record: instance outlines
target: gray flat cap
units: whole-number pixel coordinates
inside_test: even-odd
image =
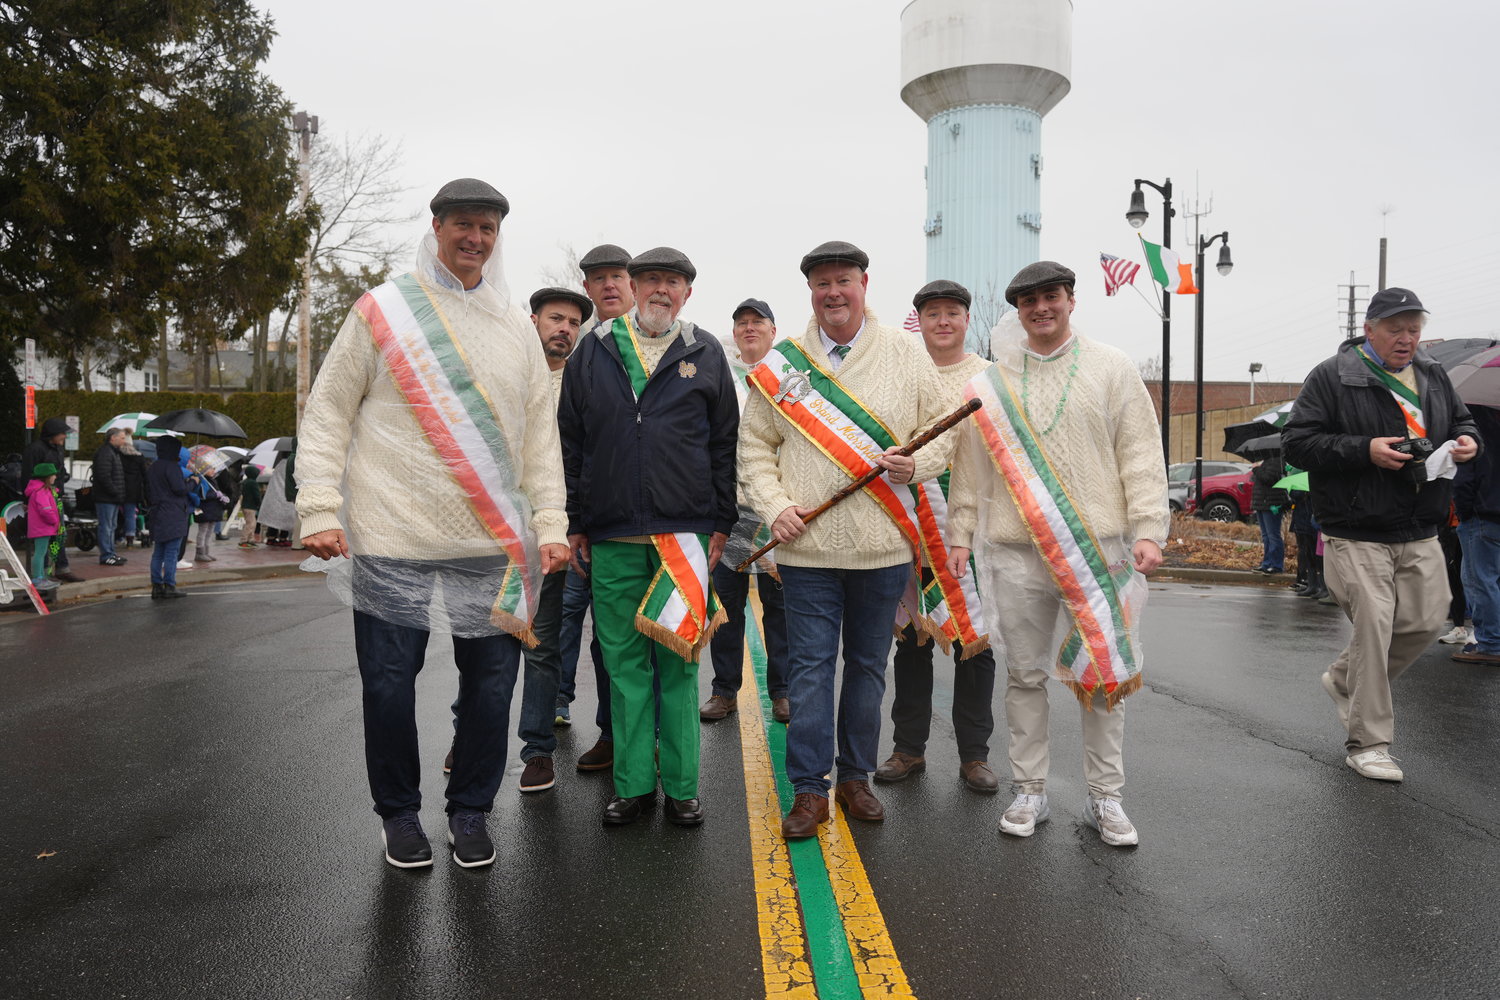
[[[1075,287],[1076,275],[1072,270],[1056,262],[1050,261],[1039,261],[1022,268],[1013,278],[1006,290],[1004,296],[1007,303],[1014,307],[1020,295],[1051,285],[1062,284],[1067,286],[1070,291]]]
[[[696,269],[687,256],[677,249],[663,246],[651,249],[631,259],[626,268],[632,276],[646,271],[655,270],[673,271],[684,275],[690,283],[696,278]]]
[[[913,305],[918,311],[927,302],[934,299],[951,299],[961,302],[967,310],[971,304],[972,298],[970,293],[962,284],[946,279],[938,279],[924,285],[914,296]]]
[[[473,178],[460,178],[451,181],[442,186],[430,203],[432,214],[437,217],[443,209],[457,205],[479,205],[495,208],[503,219],[508,213],[510,208],[508,199],[491,185],[481,180]]]
[[[603,267],[627,267],[631,259],[629,252],[619,246],[607,243],[595,247],[587,252],[579,261],[579,269],[585,273],[593,269]]]
[[[820,265],[833,262],[843,262],[852,263],[864,270],[868,269],[869,259],[867,254],[852,244],[844,241],[830,241],[819,245],[802,258],[799,268],[805,277],[810,275],[811,270]]]
[[[544,304],[553,301],[565,301],[580,307],[582,321],[587,321],[593,313],[593,302],[582,294],[572,290],[554,286],[549,286],[535,291],[530,297],[529,301],[531,313],[536,316]]]

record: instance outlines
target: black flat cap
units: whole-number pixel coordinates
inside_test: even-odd
[[[1058,284],[1066,285],[1070,291],[1075,287],[1076,275],[1072,270],[1056,262],[1050,261],[1040,261],[1028,265],[1020,270],[1013,278],[1006,290],[1004,296],[1007,303],[1014,307],[1020,295],[1045,287]]]
[[[613,244],[601,244],[588,251],[579,261],[579,267],[585,274],[592,269],[604,267],[616,267],[623,268],[627,267],[631,259],[631,255],[625,249]]]
[[[852,244],[844,241],[830,241],[819,245],[802,258],[799,268],[805,277],[809,276],[812,269],[820,265],[833,262],[843,262],[855,264],[863,270],[868,270],[869,259],[867,254]]]
[[[770,307],[765,301],[754,298],[747,298],[736,307],[731,314],[731,318],[736,320],[741,313],[748,309],[755,312],[764,318],[774,323],[775,319]]]
[[[540,288],[532,294],[529,299],[531,314],[537,315],[543,305],[551,301],[565,301],[580,307],[582,321],[587,321],[593,313],[593,303],[584,295],[572,290],[554,286]]]
[[[971,294],[966,288],[957,282],[946,279],[938,279],[924,285],[915,295],[913,301],[914,308],[920,310],[924,303],[934,299],[951,299],[961,302],[967,310],[971,304]]]
[[[1391,287],[1376,292],[1371,298],[1367,308],[1366,321],[1372,323],[1384,318],[1406,312],[1428,312],[1414,293],[1407,289],[1396,287]]]
[[[510,206],[506,197],[488,183],[474,178],[460,178],[451,181],[442,186],[430,203],[432,214],[437,217],[443,209],[457,205],[480,205],[497,209],[502,219],[508,214]]]
[[[696,278],[696,269],[687,256],[677,249],[663,246],[651,249],[631,259],[627,266],[628,273],[633,276],[646,271],[655,270],[673,271],[684,275],[690,283]]]

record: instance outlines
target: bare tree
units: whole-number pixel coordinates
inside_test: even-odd
[[[543,268],[541,272],[544,282],[550,287],[558,287],[572,289],[583,289],[584,277],[579,264],[580,256],[572,244],[559,242],[558,247],[563,255],[562,264]]]
[[[1138,363],[1137,367],[1141,377],[1145,382],[1157,381],[1161,379],[1162,371],[1161,356],[1158,354]]]
[[[1003,297],[1003,290],[994,278],[985,280],[983,287],[971,291],[972,299],[970,310],[971,321],[966,343],[970,350],[988,360],[993,360],[992,331],[1010,308]]]
[[[310,157],[311,199],[319,218],[312,242],[312,260],[315,277],[351,272],[385,273],[409,244],[391,234],[417,218],[417,213],[401,213],[397,207],[408,188],[397,181],[402,159],[402,144],[377,134],[314,143]],[[254,329],[254,389],[265,392],[271,379],[283,387],[288,379],[289,333],[296,300],[288,302],[280,333],[274,374],[268,370],[269,315]]]

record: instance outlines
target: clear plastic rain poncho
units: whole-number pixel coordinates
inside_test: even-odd
[[[1085,706],[1109,708],[1140,686],[1142,651],[1139,627],[1148,592],[1147,579],[1133,568],[1132,541],[1118,534],[1098,536],[1087,529],[1094,527],[1081,494],[1075,507],[1069,482],[1073,470],[1090,464],[1114,468],[1113,422],[1102,401],[1078,390],[1077,369],[1067,352],[1046,364],[1070,366],[1039,379],[1037,358],[1023,356],[1024,332],[1012,312],[994,330],[992,344],[998,365],[1010,383],[1014,407],[1026,413],[1031,434],[1047,457],[1048,470],[1022,447],[1009,450],[1021,460],[997,462],[985,440],[1004,443],[1004,407],[996,396],[980,395],[986,406],[962,432],[955,459],[954,502],[961,491],[971,493],[977,522],[973,535],[973,556],[987,628],[996,657],[1011,670],[1043,669],[1068,686]],[[985,419],[994,421],[994,432],[986,433]],[[1000,467],[1011,471],[1010,486]]]
[[[329,568],[329,587],[353,608],[392,623],[469,638],[511,632],[529,643],[541,577],[527,486],[542,506],[564,508],[560,468],[534,471],[545,488],[529,480],[525,460],[529,434],[550,434],[552,456],[556,457],[556,428],[540,345],[530,324],[511,304],[503,281],[498,238],[479,285],[470,291],[438,260],[436,239],[429,231],[419,248],[416,270],[372,291],[356,305],[331,349],[313,393],[298,445],[299,506],[306,517],[337,502],[326,491],[337,490],[344,500],[339,514],[353,558],[306,564],[309,569]],[[343,468],[342,482],[331,482],[324,469]],[[528,432],[528,419],[543,421]],[[341,446],[347,461],[336,461]]]

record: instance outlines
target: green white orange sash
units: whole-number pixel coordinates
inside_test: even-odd
[[[1418,393],[1377,362],[1367,351],[1364,344],[1360,344],[1356,349],[1357,354],[1389,391],[1400,408],[1411,438],[1426,437],[1425,422]]]
[[[479,521],[505,552],[509,562],[491,611],[491,622],[532,648],[538,641],[531,627],[539,593],[539,569],[526,553],[535,547],[523,510],[516,467],[490,401],[474,379],[462,349],[434,301],[414,276],[407,274],[388,282],[365,294],[355,306],[370,324],[374,339],[396,384],[451,478],[465,496]]]
[[[993,365],[966,385],[965,397],[980,399],[985,406],[974,415],[976,427],[1075,623],[1060,651],[1055,673],[1088,708],[1094,695],[1102,688],[1109,709],[1142,685],[1132,612],[1120,593],[1135,571],[1129,560],[1114,569],[1108,565],[1095,536],[1047,458],[1015,392],[998,365]]]
[[[955,642],[961,645],[961,659],[966,660],[990,647],[989,634],[979,634],[974,622],[983,620],[980,595],[971,557],[969,573],[957,580],[947,570],[948,550],[944,541],[948,517],[948,496],[950,472],[946,470],[939,478],[911,486],[918,499],[917,512],[926,562],[932,568],[933,578],[921,591],[921,617],[929,633],[950,654]]]
[[[638,631],[671,650],[688,662],[697,663],[700,651],[727,616],[711,586],[708,563],[708,540],[706,536],[688,532],[654,534],[650,536],[661,563],[637,612],[635,626]],[[613,320],[611,333],[621,357],[635,397],[639,399],[651,377],[634,326],[628,315]]]

